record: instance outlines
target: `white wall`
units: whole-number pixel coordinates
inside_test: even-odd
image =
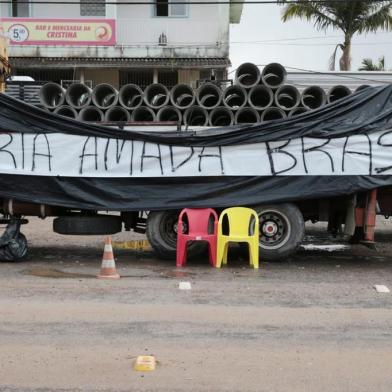
[[[117,47],[60,47],[50,46],[34,47],[11,47],[10,56],[39,56],[109,57],[228,57],[229,27],[229,5],[225,4],[188,5],[188,16],[183,18],[155,17],[152,5],[121,5],[122,0],[118,0],[119,6],[107,5],[106,17],[111,18],[117,17]],[[80,18],[80,5],[63,5],[33,4],[32,9],[32,18]],[[157,45],[160,33],[165,33],[168,39],[168,45],[163,48]],[[8,5],[1,6],[2,16],[9,16]],[[57,0],[50,0],[55,4]]]

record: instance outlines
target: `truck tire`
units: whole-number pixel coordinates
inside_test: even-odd
[[[94,215],[92,216],[65,216],[54,219],[53,224],[53,229],[55,233],[66,235],[108,235],[117,233],[122,230],[122,222],[119,216],[104,216]]]
[[[302,241],[305,233],[305,229],[304,220],[302,214],[296,205],[288,203],[283,204],[260,206],[254,207],[259,217],[260,237],[259,246],[260,260],[275,261],[281,261],[292,255],[296,252]]]
[[[148,240],[156,255],[162,259],[172,260],[176,258],[177,232],[177,227],[179,211],[151,211],[148,216],[146,229],[146,233]],[[200,253],[204,248],[198,243],[190,243],[187,248],[187,256],[190,257]]]

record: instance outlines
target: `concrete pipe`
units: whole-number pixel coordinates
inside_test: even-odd
[[[361,91],[369,87],[372,87],[369,85],[362,84],[364,85],[361,85],[355,89],[355,92]]]
[[[141,106],[135,109],[134,109],[131,115],[131,121],[140,122],[152,122],[156,120],[156,116],[154,112],[151,108],[143,106]]]
[[[92,94],[92,100],[95,106],[101,109],[106,109],[116,105],[118,101],[118,91],[112,86],[110,84],[102,83],[94,87]]]
[[[269,107],[262,112],[261,117],[261,121],[271,121],[276,120],[283,119],[287,117],[285,112],[280,108],[276,107]]]
[[[346,86],[342,85],[336,85],[331,88],[328,92],[327,97],[329,103],[331,103],[348,96],[351,94],[351,90]]]
[[[183,84],[179,84],[175,86],[171,89],[170,96],[170,100],[173,106],[177,107],[179,109],[186,109],[194,104],[195,100],[195,95],[193,90],[190,86]]]
[[[247,102],[247,94],[246,90],[242,87],[238,85],[231,85],[233,86],[229,86],[224,90],[222,100],[224,105],[228,108],[232,110],[237,110],[240,108],[245,106]]]
[[[257,85],[250,90],[248,94],[248,105],[257,110],[263,110],[272,105],[274,100],[274,95],[272,90],[268,87],[261,85]]]
[[[283,85],[276,90],[275,95],[275,103],[277,107],[286,110],[291,110],[300,105],[301,100],[301,96],[298,90],[295,86],[289,85]]]
[[[120,105],[129,110],[135,109],[141,105],[143,101],[143,92],[141,88],[137,85],[133,84],[127,84],[122,87],[119,92],[118,96]]]
[[[76,109],[81,109],[88,106],[90,104],[91,100],[92,91],[89,87],[84,84],[80,83],[74,83],[69,86],[66,92],[66,102],[72,107]]]
[[[273,88],[277,88],[281,86],[285,83],[287,75],[286,69],[282,65],[278,63],[271,63],[266,65],[263,70],[261,75],[261,79],[262,83],[268,87]]]
[[[212,126],[228,126],[233,125],[234,121],[234,117],[233,113],[229,108],[220,106],[220,107],[215,108],[210,112],[209,117],[209,124]]]
[[[86,122],[102,122],[104,119],[104,113],[98,108],[94,106],[89,106],[82,108],[78,116],[78,120]]]
[[[260,117],[258,112],[254,108],[248,107],[243,107],[238,110],[235,115],[235,124],[253,123],[257,123],[260,122]]]
[[[199,106],[205,109],[212,109],[219,106],[221,104],[222,96],[222,92],[220,88],[216,85],[212,83],[207,82],[199,87],[196,91],[196,96],[197,102]]]
[[[126,122],[130,121],[130,114],[126,109],[121,106],[113,106],[107,110],[105,114],[104,119],[106,122]]]
[[[299,107],[292,109],[288,114],[288,116],[289,118],[294,117],[298,115],[302,114],[308,111],[309,110],[304,107]]]
[[[78,116],[78,112],[72,107],[68,105],[63,105],[59,107],[57,107],[54,111],[54,113],[62,116],[71,118],[76,119]]]
[[[39,93],[39,98],[42,105],[50,109],[56,108],[64,104],[66,91],[62,86],[56,83],[50,82],[45,84],[40,88]]]
[[[321,107],[325,105],[326,103],[326,95],[325,90],[318,86],[309,86],[303,90],[301,97],[301,102],[304,107],[310,110],[316,109]]]
[[[176,107],[172,106],[166,106],[162,108],[157,112],[157,121],[159,121],[168,122],[166,121],[175,122],[181,124],[182,118],[182,114],[180,110]]]
[[[167,87],[159,83],[149,85],[144,92],[144,100],[148,107],[155,109],[158,109],[167,105],[170,99],[169,94]]]
[[[252,63],[242,63],[237,69],[235,75],[235,80],[236,84],[249,89],[253,87],[258,84],[259,84],[260,80],[260,71],[258,66]]]
[[[207,110],[202,107],[194,105],[184,111],[185,112],[183,117],[184,119],[184,123],[185,125],[194,126],[207,126],[208,124],[208,114]]]

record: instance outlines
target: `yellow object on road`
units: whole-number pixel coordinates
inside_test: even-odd
[[[151,247],[148,241],[149,240],[133,240],[129,241],[113,241],[112,245],[114,249],[120,249],[139,250],[151,250]]]
[[[156,361],[154,356],[138,356],[136,359],[134,367],[135,372],[136,371],[142,371],[146,372],[155,370],[156,368]]]
[[[226,209],[221,213],[218,224],[217,253],[216,267],[220,269],[222,262],[227,265],[228,247],[230,242],[247,242],[249,249],[250,265],[257,269],[259,268],[259,221],[257,213],[253,209],[242,207],[234,207]],[[227,217],[229,228],[229,233],[223,235],[222,222]]]

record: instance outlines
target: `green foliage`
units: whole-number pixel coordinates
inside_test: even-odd
[[[330,28],[337,30],[341,30],[344,34],[344,42],[339,44],[343,52],[343,56],[339,64],[349,70],[350,62],[351,41],[354,34],[358,34],[370,32],[375,32],[379,30],[392,30],[392,1],[341,1],[323,1],[315,3],[309,0],[300,0],[295,3],[287,3],[283,0],[280,2],[284,7],[282,14],[282,20],[285,22],[294,18],[299,18],[313,23],[316,29],[321,31],[325,31]]]
[[[363,65],[357,70],[362,71],[385,71],[385,57],[383,56],[378,59],[378,64],[374,63],[373,63],[372,59],[368,58],[363,59],[361,64]]]

